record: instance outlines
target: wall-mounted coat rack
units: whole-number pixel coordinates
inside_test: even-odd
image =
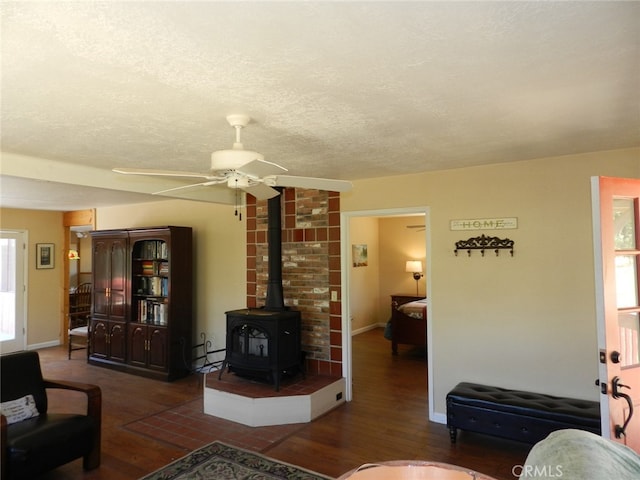
[[[514,253],[514,241],[507,238],[501,239],[497,237],[489,237],[484,235],[473,237],[466,240],[461,240],[455,243],[455,248],[454,252],[457,257],[459,250],[467,250],[468,256],[471,256],[471,250],[480,250],[482,257],[485,253],[485,250],[489,249],[493,249],[497,257],[500,250],[509,249],[512,257]]]

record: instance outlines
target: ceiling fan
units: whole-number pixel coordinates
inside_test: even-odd
[[[293,187],[343,192],[348,191],[353,187],[350,181],[283,175],[288,170],[277,164],[265,161],[262,154],[249,150],[245,150],[241,141],[241,131],[250,121],[250,116],[238,114],[226,116],[227,121],[236,130],[236,139],[231,149],[212,152],[210,172],[205,173],[165,170],[126,168],[113,168],[114,172],[131,175],[164,176],[171,177],[198,178],[204,180],[197,183],[181,186],[160,191],[153,193],[161,194],[182,189],[221,184],[226,183],[228,187],[245,191],[260,200],[267,199],[277,196],[280,192],[275,187]]]

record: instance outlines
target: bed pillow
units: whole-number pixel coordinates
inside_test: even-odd
[[[6,418],[8,424],[16,423],[39,415],[33,395],[30,394],[18,399],[0,403],[0,411]]]

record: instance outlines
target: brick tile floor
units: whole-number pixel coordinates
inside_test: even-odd
[[[217,440],[223,441],[245,449],[261,452],[304,427],[307,423],[262,427],[252,427],[205,414],[203,410],[203,398],[199,397],[184,404],[134,421],[124,426],[127,430],[161,441],[187,449],[192,450]],[[337,378],[320,376],[309,376],[290,379],[281,384],[280,391],[276,392],[273,385],[238,377],[233,374],[223,374],[222,379],[215,373],[207,376],[205,384],[214,388],[254,398],[281,396],[306,395],[334,382]]]

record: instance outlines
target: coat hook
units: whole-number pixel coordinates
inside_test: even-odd
[[[471,238],[467,240],[461,240],[455,243],[455,248],[454,252],[457,257],[458,253],[458,250],[466,247],[469,258],[471,255],[471,250],[480,250],[483,257],[484,257],[486,248],[494,248],[495,255],[499,257],[499,250],[504,249],[509,249],[512,257],[514,256],[514,241],[507,238],[502,239],[497,237],[488,237],[483,234],[479,237]]]

